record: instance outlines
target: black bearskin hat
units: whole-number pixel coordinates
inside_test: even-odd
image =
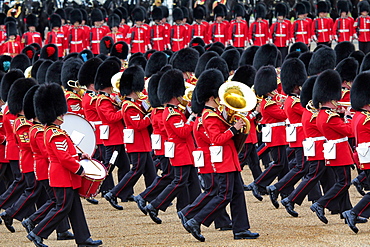
[[[234,11],[234,16],[235,18],[239,16],[244,17],[246,13],[244,6],[241,4],[237,4],[234,6],[233,13]]]
[[[24,78],[24,72],[18,69],[16,69],[8,72],[4,75],[1,81],[1,91],[0,89],[1,94],[1,98],[5,103],[8,99],[8,94],[9,90],[14,82],[18,79],[20,78]]]
[[[275,7],[275,15],[276,17],[280,16],[284,16],[284,18],[287,14],[287,10],[286,5],[282,3],[278,3]]]
[[[199,6],[197,6],[193,11],[193,16],[195,20],[200,20],[204,19],[205,13],[203,8]]]
[[[35,48],[33,46],[29,45],[27,46],[24,48],[23,48],[21,53],[26,54],[29,59],[32,60],[36,52]]]
[[[234,49],[230,49],[225,51],[224,51],[222,55],[221,56],[226,62],[228,66],[229,72],[232,71],[236,70],[238,67],[239,62],[240,58],[240,54],[238,50]]]
[[[111,56],[115,56],[119,58],[120,59],[126,60],[128,55],[129,49],[129,48],[126,42],[122,41],[118,41],[120,42],[116,42],[113,46],[110,53]]]
[[[233,76],[232,81],[237,81],[242,83],[250,87],[252,87],[254,84],[255,77],[256,73],[256,69],[251,65],[246,65],[239,67],[235,72]]]
[[[111,80],[112,76],[114,75],[120,71],[121,67],[121,66],[117,61],[111,60],[106,60],[99,66],[94,79],[94,85],[96,90],[101,90],[105,88],[112,87]]]
[[[71,91],[73,89],[68,85],[68,81],[77,81],[78,79],[78,74],[79,70],[83,63],[81,59],[77,58],[70,58],[63,63],[61,74],[61,79],[63,87],[67,90]]]
[[[31,87],[37,84],[37,82],[32,78],[19,78],[13,83],[9,90],[8,99],[8,104],[9,110],[11,114],[16,115],[20,113],[23,109],[23,100],[24,96]]]
[[[35,113],[34,104],[34,96],[36,91],[39,87],[39,85],[34,85],[27,91],[23,99],[23,108],[24,114],[27,119],[32,119],[36,117]]]
[[[303,53],[308,51],[308,49],[307,45],[302,42],[294,42],[296,43],[292,44],[289,51],[290,53],[294,51],[299,51],[297,52]]]
[[[344,59],[337,65],[335,70],[340,74],[343,83],[345,81],[349,82],[353,82],[357,74],[358,68],[358,62],[353,58],[348,58]]]
[[[345,12],[348,13],[349,11],[349,5],[348,0],[339,0],[337,3],[338,14],[343,13],[341,12]]]
[[[135,22],[140,21],[144,21],[145,17],[143,11],[139,8],[135,8],[132,12],[131,14],[132,16],[133,21]]]
[[[198,102],[197,91],[197,87],[195,87],[192,94],[191,103],[191,109],[194,114],[198,114],[198,116],[200,116],[204,108],[205,104],[199,104]]]
[[[324,0],[317,2],[317,6],[316,4],[317,9],[317,13],[323,13],[321,12],[327,13],[329,9],[328,3],[325,1]]]
[[[32,26],[37,27],[38,25],[38,18],[35,16],[37,15],[31,14],[27,16],[26,19],[26,24],[27,28]]]
[[[128,67],[134,66],[136,65],[141,66],[145,71],[147,60],[146,61],[145,57],[142,56],[138,56],[136,57],[130,58],[128,65]]]
[[[314,106],[318,109],[320,107],[320,103],[330,102],[332,100],[340,100],[341,98],[341,88],[342,82],[339,74],[336,70],[328,69],[324,71],[317,77],[314,87],[313,92],[313,102]]]
[[[122,19],[127,20],[128,16],[128,12],[126,8],[121,6],[121,7],[116,8],[119,10],[120,10],[121,14],[122,14],[121,17]]]
[[[67,18],[66,19],[66,14],[64,10],[65,9],[57,9],[55,12],[55,14],[59,15],[61,19],[66,20]]]
[[[222,4],[218,4],[214,9],[214,16],[217,17],[223,17],[227,14],[224,12],[224,8],[220,5]]]
[[[46,61],[45,59],[39,67],[36,74],[36,79],[39,84],[41,84],[45,83],[46,79],[46,74],[48,69],[53,63],[53,61],[48,59]]]
[[[161,76],[165,73],[160,71],[157,73],[152,75],[149,81],[148,86],[148,98],[150,103],[152,107],[157,108],[155,107],[159,107],[162,105],[158,97],[158,88],[161,77]]]
[[[246,49],[246,51],[245,49],[241,55],[239,63],[239,66],[249,65],[253,65],[253,63],[254,57],[256,53],[259,48],[258,46],[251,46]]]
[[[40,59],[49,59],[53,61],[57,61],[58,59],[58,47],[54,44],[48,44],[44,46],[41,49],[40,55]]]
[[[16,36],[18,34],[17,29],[17,24],[13,22],[7,22],[6,25],[6,31],[7,37],[10,37],[12,35]]]
[[[144,71],[141,66],[131,66],[124,70],[124,71],[121,76],[120,82],[120,86],[119,87],[121,95],[128,95],[132,93],[133,92],[142,92],[144,88]]]
[[[91,20],[93,25],[94,23],[95,22],[99,22],[103,21],[104,18],[102,13],[100,9],[96,8],[94,8],[91,12]]]
[[[358,10],[359,13],[364,12],[364,11],[369,12],[370,8],[369,2],[367,1],[360,1],[358,4],[358,8],[359,12]]]
[[[297,14],[298,15],[296,16],[305,14],[307,13],[306,8],[304,4],[300,2],[298,2],[295,6],[295,10]]]
[[[313,54],[313,52],[308,52],[310,51],[303,53],[298,57],[305,65],[306,71],[308,71],[308,67]]]
[[[43,61],[45,61],[45,59],[40,59],[36,61],[32,66],[31,73],[31,77],[35,79],[36,79],[37,72]]]
[[[167,7],[163,5],[159,6],[159,8],[161,8],[163,15],[164,18],[168,18],[169,16],[169,11],[168,7]]]
[[[78,55],[79,58],[84,62],[85,62],[94,57],[94,54],[90,51],[92,50],[84,49],[86,50],[82,50]]]
[[[5,25],[5,21],[6,15],[5,13],[0,13],[0,25]]]
[[[100,54],[103,54],[108,55],[111,51],[112,45],[113,47],[114,42],[113,38],[109,36],[106,36],[102,38],[100,42]]]
[[[150,57],[146,65],[145,70],[145,77],[149,77],[158,72],[162,67],[166,65],[168,61],[167,56],[164,52],[159,51],[155,51]]]
[[[219,57],[219,56],[216,52],[212,51],[208,51],[201,55],[197,63],[195,70],[195,74],[196,78],[200,78],[199,77],[203,71],[204,71],[207,64],[210,59],[214,57]]]
[[[185,18],[189,19],[190,15],[189,17],[189,9],[187,7],[183,6],[181,6],[181,9],[183,13],[183,18]]]
[[[61,61],[55,61],[48,69],[46,73],[45,83],[57,83],[58,85],[62,85],[61,78],[61,73],[63,65],[63,62]]]
[[[257,71],[254,84],[254,88],[256,95],[261,96],[265,95],[277,89],[277,75],[276,71],[274,67],[270,65],[271,66],[263,66]]]
[[[205,50],[203,46],[192,46],[194,47],[190,47],[195,50],[199,53],[199,57],[200,56],[205,52]]]
[[[196,50],[189,48],[185,48],[183,49],[182,49],[177,52],[177,56],[173,59],[172,65],[174,69],[178,69],[182,71],[183,72],[194,72],[199,58],[199,54]]]
[[[337,64],[341,61],[346,58],[354,51],[355,51],[355,47],[351,42],[347,41],[345,41],[338,43],[334,48],[334,50],[336,54],[336,64]]]
[[[52,14],[49,19],[49,23],[51,31],[54,27],[60,27],[62,26],[62,22],[61,17],[57,14]]]
[[[58,84],[54,83],[47,84],[43,84],[39,86],[35,93],[34,98],[34,107],[36,116],[41,123],[50,125],[56,120],[58,116],[64,115],[67,111],[67,105],[65,96],[62,88]]]
[[[229,75],[229,71],[228,66],[226,62],[223,58],[219,57],[214,57],[210,59],[206,65],[205,69],[216,69],[220,70],[220,71],[223,75],[223,80],[225,81],[227,80]]]
[[[350,93],[351,106],[354,110],[359,111],[361,111],[364,106],[370,104],[370,72],[366,71],[359,74],[355,79],[352,85]]]
[[[87,87],[91,84],[94,84],[94,79],[98,68],[103,61],[99,58],[94,57],[85,62],[81,67],[78,73],[78,80],[80,85],[83,86]]]
[[[196,37],[192,39],[189,43],[189,47],[200,46],[204,47],[205,45],[205,43],[203,39],[199,37]]]
[[[334,69],[334,68],[336,64],[336,56],[334,50],[326,46],[321,48],[314,52],[311,59],[309,64],[308,71],[307,71],[309,76],[316,75],[327,69]]]
[[[288,54],[287,55],[285,59],[287,60],[293,58],[298,58],[301,54],[301,53],[297,51],[293,51]]]
[[[215,45],[213,45],[208,49],[206,50],[209,51],[213,51],[217,53],[221,56],[223,52],[223,48],[219,46]]]
[[[152,11],[152,19],[155,20],[162,20],[163,18],[163,14],[161,8],[157,7],[154,7]]]
[[[182,20],[183,20],[184,17],[183,12],[181,9],[182,8],[178,8],[178,7],[174,9],[173,12],[172,17],[173,15],[173,21]]]
[[[358,61],[359,65],[359,69],[361,67],[363,59],[364,59],[365,55],[361,50],[359,50],[352,52],[349,56],[349,57],[353,57],[354,58]]]
[[[196,85],[196,94],[197,100],[199,104],[203,104],[212,96],[216,98],[218,97],[218,93],[219,87],[225,82],[222,78],[221,73],[219,70],[215,69],[208,69],[202,73],[199,78]]]
[[[316,81],[317,77],[316,74],[315,76],[309,77],[304,83],[301,90],[300,97],[300,102],[302,106],[302,107],[306,108],[306,106],[312,98],[314,85]]]
[[[286,60],[283,64],[281,68],[280,78],[281,80],[283,90],[286,95],[291,94],[293,91],[295,86],[302,86],[305,81],[307,78],[307,74],[305,66],[303,62],[297,58],[293,58]]]
[[[364,72],[365,71],[370,70],[370,53],[367,53],[363,59],[362,62],[360,69],[360,72]],[[14,58],[13,59],[14,61]]]
[[[78,9],[73,9],[70,13],[70,22],[72,25],[77,22],[82,23],[83,15],[82,17],[82,12]]]
[[[26,55],[22,53],[17,55],[12,59],[10,66],[10,70],[17,69],[19,69],[23,71],[24,72],[30,65],[31,67],[31,62],[27,55]]]
[[[278,56],[278,50],[276,46],[272,44],[266,44],[262,46],[256,51],[253,61],[253,66],[257,69],[255,70],[259,70],[260,67],[264,66],[271,65],[275,67],[276,65],[277,60]]]
[[[261,3],[257,4],[257,5],[254,10],[255,19],[262,18],[263,20],[266,16],[267,11],[265,5],[266,4]]]
[[[157,90],[158,97],[162,105],[168,102],[173,98],[176,97],[181,97],[184,95],[185,91],[185,87],[183,75],[181,71],[177,69],[172,69],[167,71],[162,75],[162,76],[159,82],[158,91]]]
[[[107,23],[109,27],[109,28],[118,27],[119,27],[120,23],[120,18],[117,14],[113,14],[108,17],[108,21]]]

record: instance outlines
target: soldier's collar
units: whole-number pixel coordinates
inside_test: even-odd
[[[299,97],[299,95],[292,93],[290,93],[289,96]]]
[[[320,110],[334,110],[332,108],[328,107],[321,107]]]
[[[209,109],[215,112],[217,112],[217,109],[213,107],[208,106],[204,106],[204,109]]]
[[[133,98],[126,96],[125,99],[126,100],[133,102],[135,102],[135,100]]]
[[[91,90],[86,90],[86,93],[91,94],[89,93],[95,94],[97,93]]]
[[[165,107],[171,107],[176,109],[179,107],[176,105],[170,104],[166,104]]]
[[[104,95],[108,97],[110,97],[110,94],[107,93],[102,91],[99,91],[100,96],[101,95]]]
[[[33,120],[33,124],[40,124],[41,126],[41,122],[40,122]]]

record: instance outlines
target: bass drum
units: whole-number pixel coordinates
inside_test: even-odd
[[[70,113],[64,114],[64,121],[62,125],[61,124],[61,129],[65,130],[72,140],[77,147],[82,151],[90,155],[92,158],[96,149],[96,139],[94,129],[92,125],[88,121],[82,117],[78,115]],[[76,151],[79,152],[79,150]]]

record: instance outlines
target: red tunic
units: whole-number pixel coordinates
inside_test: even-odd
[[[110,32],[105,35],[113,38],[114,43],[121,41],[125,41],[126,39],[126,38],[123,34],[123,33],[118,32],[114,33]]]
[[[8,107],[7,105],[4,110],[3,122],[3,126],[5,131],[6,136],[5,157],[8,160],[19,160],[19,155],[20,151],[18,145],[17,145],[13,129],[14,122],[17,117],[9,112]]]
[[[172,51],[176,52],[184,48],[187,43],[186,44],[187,38],[187,29],[184,25],[180,24],[181,25],[174,24],[176,25],[172,25],[171,29],[170,33],[171,32],[170,36],[171,38],[171,43]]]
[[[31,149],[33,153],[34,163],[34,168],[35,176],[37,180],[44,180],[48,179],[48,174],[49,162],[46,147],[44,141],[44,126],[39,123],[35,123],[29,130],[29,134]]]
[[[233,46],[238,47],[244,48],[246,46],[246,42],[248,39],[248,24],[245,22],[239,22],[235,21],[229,26],[228,35],[229,35],[228,39],[231,41],[232,41]]]
[[[187,120],[185,116],[177,107],[171,106],[167,106],[164,110],[162,117],[165,127],[169,142],[173,142],[175,146],[174,154],[174,158],[170,158],[171,166],[179,166],[194,165],[192,153],[195,149],[194,142],[191,134],[193,129],[193,122],[186,124]]]
[[[21,53],[22,47],[21,43],[17,41],[13,41],[7,40],[2,46],[2,50],[1,54],[4,55],[8,55],[12,57],[14,57],[19,54]]]
[[[159,24],[153,24],[150,29],[150,40],[152,47],[152,49],[154,49],[158,51],[163,51],[165,48],[165,29],[164,25]],[[166,45],[168,45],[167,43]]]
[[[352,17],[348,17],[344,18],[337,18],[333,26],[333,35],[336,35],[337,41],[337,42],[350,41],[352,40],[352,37],[355,31],[354,26],[354,19]]]
[[[127,38],[127,33],[129,32],[130,28],[131,27],[125,24],[123,24],[119,26],[118,31],[118,32],[122,33],[125,39],[124,41],[127,43],[126,36]]]
[[[282,22],[278,21],[271,25],[270,30],[270,38],[277,47],[287,47],[291,38],[291,26],[290,22],[286,22],[284,21]]]
[[[284,110],[288,119],[291,125],[292,124],[300,124],[302,120],[302,115],[304,110],[305,109],[301,106],[299,97],[293,96],[287,96],[287,98],[285,101],[284,106]],[[289,142],[289,146],[293,148],[296,147],[302,147],[302,142],[304,139],[304,135],[302,126],[297,126],[296,129],[297,137],[296,142]]]
[[[96,106],[97,94],[92,91],[86,91],[82,99],[82,106],[84,113],[85,118],[91,123],[95,130],[96,141],[96,145],[103,144],[103,142],[100,138],[100,134],[99,127],[102,123],[100,119],[97,111]]]
[[[105,146],[118,145],[123,144],[123,132],[124,126],[123,121],[123,117],[120,110],[118,105],[108,95],[104,94],[99,94],[98,98],[96,102],[96,107],[99,117],[102,121],[102,125],[109,125],[109,138],[102,141]]]
[[[370,130],[369,132],[370,124],[370,113],[367,111],[363,111],[361,112],[356,112],[352,120],[352,127],[355,133],[355,136],[357,145],[361,143],[366,143],[370,142]],[[370,169],[370,163],[362,163],[361,162],[360,167],[361,170]]]
[[[140,52],[145,53],[146,51],[147,46],[149,43],[149,36],[148,31],[146,27],[134,25],[127,34],[126,41],[127,39],[127,43],[131,45],[131,53],[135,53]]]
[[[122,103],[122,111],[121,111],[125,125],[125,128],[134,130],[134,143],[126,143],[125,146],[128,153],[137,152],[149,152],[152,150],[151,146],[151,142],[148,130],[148,125],[149,127],[151,123],[150,116],[146,115],[141,105],[138,101],[133,102],[127,99]]]
[[[302,116],[302,121],[305,138],[312,138],[321,137],[323,136],[316,126],[316,120],[318,113],[318,111],[313,109],[311,110],[304,109]],[[323,145],[325,141],[326,140],[317,140],[319,141],[315,141],[315,156],[308,156],[307,159],[308,161],[319,160],[324,160]]]
[[[76,28],[74,27],[70,29],[68,33],[68,41],[70,52],[69,50],[70,53],[77,52],[79,53],[80,52],[85,49],[88,45],[88,38],[86,37],[86,33],[84,29],[82,27],[78,27]]]
[[[65,131],[54,125],[46,126],[44,136],[44,141],[46,145],[47,153],[49,157],[50,164],[49,169],[49,182],[51,187],[71,187],[74,189],[81,187],[81,177],[75,173],[82,171],[82,168],[78,161],[78,156],[75,148],[72,141]]]
[[[154,108],[151,115],[151,118],[153,130],[153,134],[159,134],[161,137],[161,149],[157,150],[154,150],[156,156],[157,155],[164,155],[164,143],[168,138],[167,139],[167,134],[164,126],[163,119],[162,114],[163,116],[164,108],[162,107],[157,107],[159,108]]]
[[[312,35],[311,31],[311,22],[313,21],[309,21],[305,19],[297,19],[293,24],[291,28],[291,34],[290,36],[295,39],[295,42],[302,42],[308,45],[310,41]]]
[[[5,147],[6,141],[5,143],[6,138],[5,127],[4,129],[3,122],[3,114],[4,113],[0,112],[0,163],[6,163],[10,162],[6,159],[5,158]]]
[[[211,42],[210,41],[210,40],[208,32],[208,25],[204,25],[203,23],[200,24],[196,22],[192,25],[191,36],[192,38],[196,38],[197,37],[203,39],[206,44]]]
[[[274,98],[267,97],[269,98],[263,98],[260,104],[262,117],[261,124],[270,124],[286,122],[287,117],[283,109],[278,105],[276,100],[276,96],[272,97]],[[285,125],[280,126],[272,127],[272,135],[271,142],[266,143],[266,147],[271,147],[283,145],[286,145],[286,136]]]
[[[332,36],[333,34],[332,30],[333,26],[333,19],[324,17],[326,18],[316,18],[313,20],[312,27],[312,34],[316,36],[317,40],[317,42],[328,42],[332,40]]]
[[[171,24],[170,24],[166,22],[166,23],[161,24],[164,26],[165,32],[164,31],[165,35],[164,37],[165,39],[165,44],[166,44],[168,49],[170,49],[169,44],[170,46],[171,41],[170,40],[170,36]]]
[[[358,37],[358,41],[363,42],[369,42],[370,40],[370,16],[362,16],[362,15],[358,17],[354,23],[354,27]]]
[[[68,44],[66,38],[66,34],[61,31],[53,31],[48,32],[47,35],[45,42],[45,44],[55,44],[58,48],[58,57],[63,57],[64,55],[65,49],[69,48],[68,47]]]
[[[196,121],[194,123],[193,130],[194,138],[196,142],[197,146],[197,151],[203,151],[204,161],[204,167],[199,167],[199,172],[197,173],[204,174],[214,173],[214,168],[212,163],[211,162],[210,150],[209,149],[211,142],[208,136],[207,137],[206,131],[202,123],[202,117],[197,117]]]
[[[249,133],[247,138],[245,142],[245,143],[249,143],[256,144],[258,142],[256,126],[256,118],[253,114],[249,113],[248,112],[247,118],[250,122],[250,133]]]
[[[29,131],[32,125],[32,123],[27,120],[24,116],[19,116],[19,117],[15,119],[13,129],[14,132],[16,137],[16,141],[19,147],[20,151],[20,158],[19,162],[20,170],[22,173],[26,173],[33,172],[34,170],[34,163],[33,154],[31,148],[30,140]]]
[[[337,113],[327,108],[322,108],[319,112],[318,116],[316,121],[317,127],[323,136],[325,136],[327,140],[335,140],[350,136],[352,133],[351,123],[345,123],[340,117]],[[355,163],[352,156],[352,152],[348,141],[344,141],[336,144],[336,159],[326,160],[326,166],[338,166],[351,165]]]
[[[215,111],[208,109],[204,109],[202,115],[202,119],[203,125],[210,140],[212,146],[223,146],[223,158],[222,162],[214,162],[213,165],[215,173],[224,173],[228,172],[241,171],[241,169],[237,153],[234,142],[232,138],[234,135],[230,128],[229,124],[226,122],[219,111]]]
[[[224,44],[225,45],[228,39],[228,26],[227,24],[223,22],[219,23],[215,22],[209,26],[208,31],[211,42],[220,42]]]
[[[23,34],[22,38],[22,42],[24,45],[25,46],[29,45],[33,43],[38,43],[42,48],[42,41],[41,34],[38,32],[27,32]]]
[[[74,92],[70,91],[65,91],[65,95],[67,103],[68,108],[68,112],[74,113],[79,115],[84,116],[84,112],[82,104],[82,100],[80,96]]]
[[[95,27],[95,26],[91,28],[90,37],[90,47],[93,54],[100,54],[100,42],[103,37],[106,36],[107,32],[105,28],[101,27]]]
[[[251,41],[249,42],[252,44],[256,46],[261,46],[267,43],[269,35],[269,26],[268,21],[263,19],[264,20],[258,21],[256,21],[252,23],[249,29],[249,34],[248,36]]]

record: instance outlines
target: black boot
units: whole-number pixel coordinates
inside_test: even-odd
[[[327,218],[325,216],[324,209],[320,204],[316,202],[317,203],[312,204],[310,207],[311,211],[315,212],[317,216],[323,223],[327,224],[328,222]]]
[[[146,215],[147,215],[147,211],[145,210],[146,202],[140,195],[137,195],[135,198],[135,200],[139,209]]]
[[[145,209],[149,215],[150,217],[155,223],[160,224],[162,223],[162,221],[158,216],[158,210],[154,208],[151,204],[148,204],[145,208]]]
[[[123,210],[123,207],[119,205],[118,206],[117,198],[114,196],[113,195],[111,192],[109,192],[105,194],[104,197],[111,205],[113,207],[118,210]]]
[[[271,201],[274,207],[277,209],[279,208],[279,204],[277,200],[278,198],[279,193],[275,186],[273,185],[269,185],[271,186],[267,186],[266,189],[269,195]]]
[[[343,212],[342,211],[342,216],[343,216],[346,222],[352,231],[356,233],[357,234],[359,230],[356,226],[356,222],[357,216],[352,210],[348,210]]]
[[[295,211],[294,210],[294,203],[291,202],[288,198],[289,197],[287,197],[282,200],[281,199],[281,204],[284,206],[286,210],[290,215],[294,217],[298,217],[298,213]]]
[[[351,181],[351,182],[355,187],[358,192],[363,196],[365,195],[365,192],[363,191],[363,187],[360,181],[356,178]]]
[[[57,240],[68,240],[75,239],[74,234],[68,231],[64,231],[66,232],[58,233],[57,234]]]
[[[259,237],[259,233],[253,233],[248,230],[244,230],[246,231],[239,232],[234,234],[234,239],[238,240],[239,239],[255,239]]]
[[[99,246],[103,244],[101,240],[93,240],[90,238],[88,238],[88,239],[83,242],[84,243],[80,243],[76,244],[79,246],[77,247],[88,247]]]
[[[89,198],[86,198],[86,201],[92,204],[97,204],[100,202],[92,197]]]
[[[22,226],[26,229],[27,233],[30,233],[35,227],[34,223],[28,218],[24,220],[23,220],[21,224],[22,224]]]
[[[35,246],[40,247],[48,247],[47,245],[43,244],[43,239],[40,237],[36,235],[31,231],[27,236],[27,238],[35,244]]]
[[[177,213],[179,218],[180,218],[182,225],[185,229],[186,230],[190,233],[191,233],[185,226],[185,224],[188,220],[181,211],[177,211],[179,212]]]
[[[259,191],[258,185],[253,182],[247,186],[250,186],[252,191],[253,196],[259,200],[260,201],[264,200],[263,199]]]
[[[189,219],[184,225],[184,226],[193,236],[194,237],[198,240],[202,242],[206,241],[203,235],[201,235],[200,227],[200,223],[196,222],[197,221],[193,219]]]
[[[13,222],[13,218],[8,215],[7,214],[5,211],[4,212],[0,214],[0,216],[4,222],[4,223],[6,227],[10,232],[14,233],[15,231],[14,227],[12,226]]]

